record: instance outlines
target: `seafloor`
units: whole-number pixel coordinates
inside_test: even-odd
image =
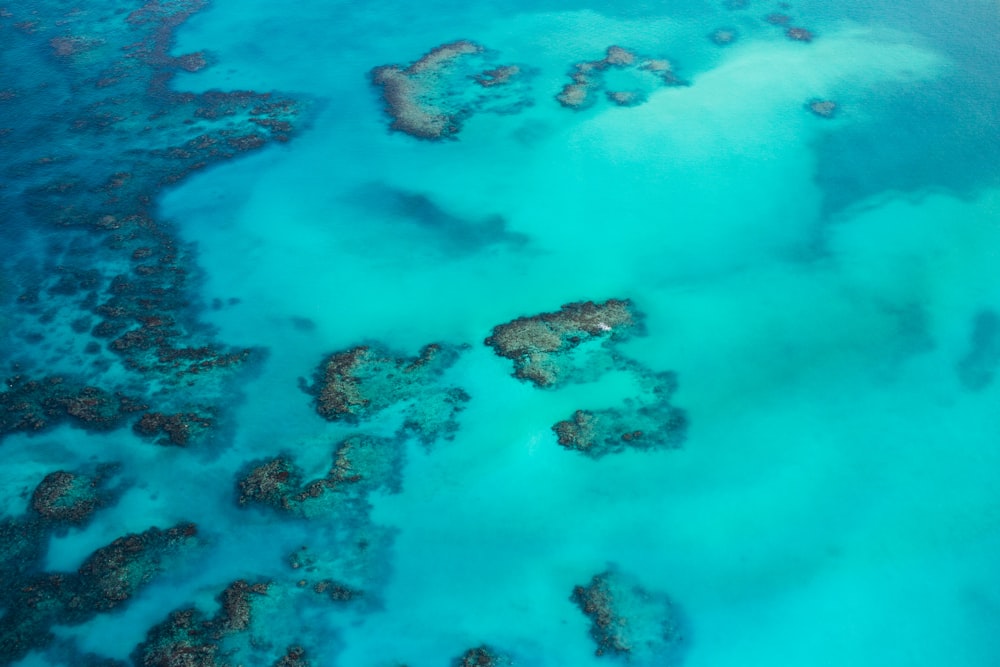
[[[1000,9],[994,0],[889,2],[885,0],[451,1],[17,0],[0,8],[0,508],[0,665],[124,667],[675,666],[995,667],[1000,661],[1000,178]]]

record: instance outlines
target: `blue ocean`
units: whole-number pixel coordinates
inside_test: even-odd
[[[303,0],[292,5],[256,0],[10,0],[0,12],[0,665],[112,667],[655,667],[996,667],[1000,657],[1000,9],[995,0],[789,0],[425,0]]]

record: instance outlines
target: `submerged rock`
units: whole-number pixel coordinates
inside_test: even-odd
[[[684,647],[685,638],[681,627],[680,612],[667,596],[647,590],[631,577],[612,569],[594,576],[589,584],[575,587],[570,598],[591,621],[590,634],[596,645],[595,654],[599,656],[616,655],[624,657],[632,664],[647,665],[672,665],[678,662]]]
[[[620,341],[641,330],[639,317],[629,300],[611,299],[601,304],[589,301],[566,304],[559,311],[518,318],[508,323],[494,327],[491,335],[484,341],[497,355],[514,361],[514,376],[544,388],[553,387],[572,381],[585,373],[574,356],[578,348],[590,348],[591,344],[604,345]]]

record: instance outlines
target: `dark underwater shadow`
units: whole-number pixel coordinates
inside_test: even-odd
[[[382,224],[399,233],[411,235],[413,240],[451,256],[464,256],[498,248],[516,251],[526,250],[530,244],[530,237],[525,234],[509,230],[507,220],[499,215],[487,215],[477,219],[466,218],[452,213],[426,194],[400,189],[381,182],[373,182],[358,188],[345,196],[347,202],[367,212],[375,224]]]

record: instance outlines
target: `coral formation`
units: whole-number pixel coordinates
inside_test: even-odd
[[[155,202],[161,190],[202,169],[293,136],[301,104],[290,99],[251,91],[190,93],[177,91],[172,82],[177,72],[194,71],[211,64],[205,53],[171,54],[176,28],[205,5],[204,0],[130,1],[124,4],[102,1],[82,9],[47,1],[6,8],[0,15],[3,50],[20,67],[6,69],[0,149],[4,154],[0,207],[7,216],[0,235],[8,252],[2,260],[22,292],[11,305],[19,345],[3,345],[0,362],[8,361],[13,349],[31,347],[33,364],[59,368],[31,373],[36,377],[65,372],[76,363],[124,382],[183,393],[217,370],[237,367],[251,356],[248,350],[220,345],[197,320],[200,305],[190,295],[191,248],[177,242],[172,224],[159,218]],[[79,417],[93,427],[114,428],[125,425],[120,419],[85,412]],[[78,333],[88,328],[104,349]],[[61,354],[44,352],[58,338]],[[105,397],[82,397],[110,404]]]
[[[137,400],[118,393],[111,393],[103,389],[87,385],[80,381],[60,376],[51,376],[32,381],[18,375],[6,380],[7,391],[0,392],[0,437],[17,431],[36,432],[64,422],[93,431],[105,431],[119,427],[128,414],[145,408]]]
[[[334,451],[332,464],[325,476],[304,483],[302,471],[286,457],[251,463],[238,482],[238,502],[240,506],[255,505],[267,506],[280,511],[306,517],[329,513],[361,500],[373,491],[380,489],[392,493],[398,491],[403,454],[403,441],[399,438],[392,439],[361,435],[355,435],[340,441]]]
[[[808,102],[806,106],[810,112],[819,117],[829,119],[834,117],[838,110],[838,105],[834,100],[814,99]]]
[[[103,465],[98,467],[94,474],[57,471],[50,473],[38,484],[32,495],[30,505],[33,512],[45,522],[80,525],[88,521],[95,511],[117,499],[118,490],[107,489],[108,478],[116,473],[118,466],[112,465]]]
[[[578,302],[563,305],[559,311],[518,318],[508,323],[494,327],[490,336],[483,341],[498,355],[514,361],[514,376],[531,382],[540,387],[554,387],[580,378],[586,371],[579,366],[576,352],[596,345],[603,346],[624,340],[641,329],[638,315],[629,300],[610,299],[602,303]]]
[[[965,388],[971,391],[980,391],[988,387],[994,380],[997,370],[1000,366],[1000,315],[993,310],[985,309],[976,313],[973,319],[969,336],[968,351],[957,361],[956,370],[958,379]]]
[[[678,448],[686,436],[687,418],[683,410],[671,405],[670,401],[677,384],[675,375],[671,372],[649,373],[633,362],[623,361],[624,366],[634,372],[639,380],[641,393],[637,398],[628,399],[622,407],[593,410],[577,410],[570,419],[558,422],[551,428],[557,436],[559,445],[596,458],[630,449],[648,450]]]
[[[604,58],[598,60],[579,62],[569,72],[570,81],[556,96],[556,100],[564,107],[576,110],[584,109],[594,104],[600,91],[605,91],[609,100],[620,106],[634,106],[644,101],[648,92],[658,86],[670,86],[687,85],[674,72],[672,64],[667,60],[642,57],[620,46],[613,45],[607,48]],[[609,82],[609,74],[614,71],[628,74],[627,89],[621,89],[622,82]]]
[[[814,38],[814,34],[810,31],[804,28],[798,27],[789,27],[785,34],[787,38],[793,41],[807,42],[805,43],[811,42]]]
[[[595,652],[597,656],[616,655],[626,657],[631,664],[669,665],[678,660],[684,641],[679,611],[667,596],[646,590],[632,578],[613,568],[592,577],[588,585],[575,587],[570,598],[591,621],[590,634],[597,647]]]
[[[730,28],[719,28],[710,33],[709,38],[714,44],[721,46],[729,45],[737,39],[738,35],[737,30]]]
[[[393,119],[390,128],[420,139],[439,140],[453,137],[460,131],[465,120],[478,111],[512,112],[527,104],[523,89],[513,85],[527,77],[524,68],[516,65],[500,65],[483,69],[489,55],[485,47],[468,40],[459,40],[436,47],[408,66],[386,65],[374,68],[370,73],[373,84],[381,89],[386,112]]]
[[[512,664],[510,659],[506,656],[499,653],[491,647],[483,645],[465,651],[462,655],[452,661],[452,667],[497,667],[508,666]]]
[[[160,412],[146,412],[133,426],[133,431],[139,435],[154,438],[157,444],[185,447],[190,443],[191,439],[196,437],[206,429],[211,427],[213,423],[212,419],[194,412],[190,412],[167,414]]]
[[[390,408],[400,409],[404,419],[403,428],[415,434],[428,445],[439,438],[450,438],[458,427],[457,415],[470,398],[461,388],[441,386],[440,378],[457,360],[461,348],[436,344],[426,345],[415,358],[396,357],[383,347],[375,344],[360,346],[333,354],[322,362],[314,377],[314,384],[306,390],[315,395],[315,406],[318,413],[327,420],[355,424],[372,419]]]

